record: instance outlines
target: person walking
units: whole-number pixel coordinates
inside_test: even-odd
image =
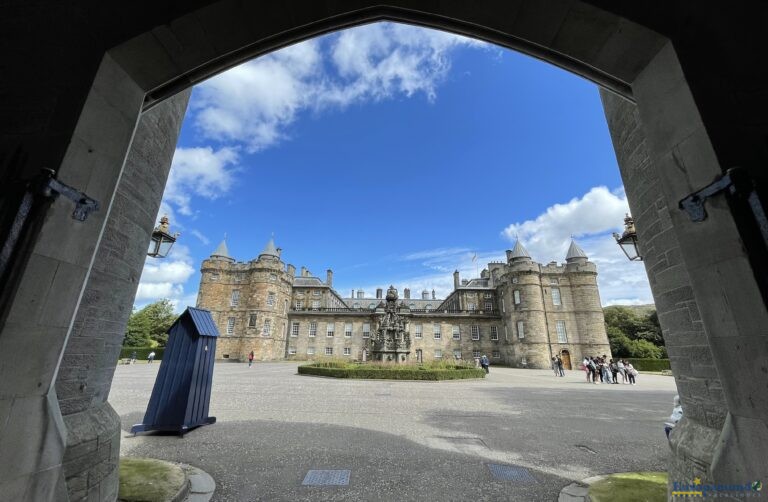
[[[254,352],[252,351],[251,350],[248,356],[248,367],[250,368],[252,365],[254,357]]]
[[[560,377],[564,377],[564,367],[563,362],[560,356],[558,354],[556,357],[556,364],[558,373]]]
[[[551,367],[553,371],[555,376],[560,376],[559,374],[557,362],[556,357],[553,356],[552,359],[551,363]]]
[[[154,351],[153,351],[148,354],[148,364],[151,364],[153,361],[156,355]]]
[[[635,385],[636,383],[636,377],[638,373],[636,369],[635,370],[632,364],[626,361],[625,366],[625,371],[627,372],[629,379],[629,381],[631,385]]]
[[[490,363],[488,357],[487,359],[487,355],[484,354],[481,358],[480,361],[481,366],[485,371],[487,375],[489,372],[489,367]]]
[[[130,364],[134,364],[136,361],[137,355],[136,351],[132,351],[130,358]]]
[[[628,382],[625,365],[622,359],[619,359],[618,363],[617,364],[618,372],[622,379],[622,384],[627,384]]]
[[[585,357],[583,361],[582,360],[582,365],[586,374],[586,379],[587,383],[591,383],[591,379],[590,378],[592,374],[589,364],[591,362],[589,357]]]

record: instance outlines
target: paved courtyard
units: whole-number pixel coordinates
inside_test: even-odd
[[[109,400],[123,419],[122,455],[147,456],[192,464],[210,473],[218,484],[213,501],[338,500],[486,500],[555,501],[563,485],[592,475],[632,470],[665,470],[669,452],[662,424],[671,412],[675,386],[672,377],[640,374],[637,386],[586,384],[583,372],[568,371],[565,378],[556,378],[550,371],[494,368],[486,380],[429,382],[349,381],[296,375],[296,363],[267,363],[259,364],[217,363],[210,408],[218,423],[194,430],[182,438],[151,433],[134,437],[127,432],[132,424],[142,422],[159,364],[118,365]],[[309,486],[303,484],[309,470],[338,470],[336,479],[349,484],[334,486]]]

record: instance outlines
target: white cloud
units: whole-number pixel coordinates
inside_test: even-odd
[[[305,110],[319,111],[331,108],[341,108],[364,101],[378,101],[400,95],[410,97],[421,93],[430,101],[436,99],[436,87],[444,80],[450,68],[449,52],[458,46],[491,47],[484,43],[439,31],[391,23],[376,23],[346,30],[325,38],[306,41],[246,63],[205,82],[197,88],[191,106],[195,114],[195,124],[205,137],[221,141],[243,143],[248,151],[253,152],[272,146],[287,137],[286,129],[296,118],[298,113]]]
[[[225,147],[215,151],[210,147],[194,147],[192,148],[177,148],[174,155],[161,209],[172,213],[174,209],[183,215],[188,216],[193,214],[191,202],[194,195],[212,200],[221,196],[231,188],[233,181],[233,174],[238,158],[238,154],[234,148]]]
[[[210,245],[210,239],[199,231],[195,229],[194,229],[189,232],[202,243],[206,245]]]
[[[628,261],[611,235],[615,231],[622,231],[623,217],[629,210],[625,194],[622,189],[611,191],[602,186],[593,188],[581,198],[574,198],[565,204],[556,204],[548,208],[535,219],[509,225],[502,233],[513,243],[519,237],[534,259],[545,263],[553,260],[563,262],[572,234],[598,268],[598,280],[602,303],[606,305],[622,303],[637,304],[654,303],[643,263]]]
[[[182,310],[187,304],[194,305],[194,299],[189,303],[190,297],[196,297],[196,292],[193,296],[185,291],[185,283],[195,272],[189,250],[186,246],[176,243],[167,258],[161,259],[147,257],[137,291],[135,301],[136,307],[141,307],[147,304],[163,299],[168,299],[177,307],[177,311]]]

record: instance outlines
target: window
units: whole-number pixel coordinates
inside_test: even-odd
[[[475,325],[474,325],[472,326],[471,327],[471,332],[472,340],[476,341],[480,339],[480,330],[479,326]]]
[[[290,355],[294,355],[298,352],[297,351],[296,347],[289,347],[288,350],[288,354]]]
[[[522,340],[525,336],[524,326],[524,322],[522,321],[517,321],[517,328],[518,338]]]
[[[240,273],[236,273],[234,277],[235,281],[238,282],[242,282],[244,279],[244,274]]]
[[[302,310],[303,308],[303,301],[301,300],[296,300],[295,305],[295,310]]]
[[[360,308],[360,304],[359,302],[355,302],[353,305],[353,308],[356,309]]]
[[[556,278],[550,278],[550,285],[557,285],[559,284],[559,280]]]
[[[421,339],[422,337],[422,331],[423,327],[422,324],[416,324],[415,327],[415,338],[417,339]]]
[[[233,290],[231,294],[230,305],[232,307],[236,307],[239,305],[240,291],[238,290]]]
[[[565,321],[556,321],[556,330],[558,339],[558,343],[562,343],[563,344],[568,343],[567,338],[566,328]]]
[[[319,310],[320,306],[320,301],[318,300],[312,300],[312,310]]]
[[[265,319],[263,325],[262,336],[271,336],[271,319]]]
[[[326,334],[327,337],[333,337],[335,333],[335,323],[331,322],[327,323],[327,327]]]
[[[461,351],[459,350],[454,350],[453,353],[453,357],[458,360],[462,358],[461,355]]]
[[[213,281],[218,281],[220,277],[219,273],[211,273],[210,278]]]
[[[317,323],[315,322],[310,322],[309,329],[309,337],[315,337],[317,332]]]
[[[368,306],[369,309],[375,309],[376,305],[374,303],[370,303]]]
[[[277,275],[273,273],[270,273],[269,276],[269,280],[273,282],[277,280]]]
[[[442,358],[442,350],[438,349],[437,348],[434,352],[434,359],[435,357],[437,359]]]
[[[487,311],[493,311],[493,302],[491,301],[485,301],[484,306],[484,310]]]
[[[473,350],[473,358],[480,358],[481,356],[480,351],[478,350]]]
[[[267,301],[267,305],[273,308],[276,302],[276,296],[274,292],[269,292],[268,294]]]
[[[518,282],[518,277],[512,277],[512,282],[513,284],[517,284]]]
[[[307,350],[307,354],[310,355],[314,355],[315,353],[315,348],[313,347],[308,347]]]
[[[432,310],[433,307],[432,304],[428,304],[425,306],[425,310]]]
[[[313,296],[319,296],[321,295],[321,291],[319,290],[313,290],[312,293]]]
[[[333,347],[325,347],[325,355],[333,355]]]
[[[352,355],[351,354],[351,348],[349,347],[344,347],[343,351],[343,355],[348,356]]]
[[[453,339],[456,340],[460,340],[460,327],[455,325],[452,327],[452,331]]]
[[[490,339],[493,341],[498,341],[499,338],[498,334],[498,330],[497,326],[491,326],[490,329]]]
[[[562,305],[561,304],[561,299],[560,292],[559,288],[552,288],[551,292],[553,305],[558,306]]]
[[[495,350],[493,351],[492,352],[492,358],[496,359],[500,358],[500,352],[496,350]]]
[[[294,337],[298,337],[299,334],[300,324],[299,322],[293,322],[291,326],[291,336]]]
[[[345,334],[344,336],[348,338],[352,336],[352,323],[345,323]]]
[[[234,317],[229,317],[227,321],[227,323],[226,334],[231,335],[234,333],[234,329],[236,318]]]
[[[471,311],[477,310],[476,309],[476,304],[474,303],[469,303],[468,306],[468,310]]]
[[[439,324],[434,324],[433,327],[434,338],[437,339],[441,339],[441,325]]]
[[[518,290],[514,290],[513,293],[514,304],[518,306],[521,302],[521,298],[520,291]]]
[[[249,316],[248,323],[248,327],[251,328],[255,328],[257,325],[257,315],[255,314],[250,314]]]
[[[363,326],[363,338],[369,338],[370,336],[370,323],[364,323]]]
[[[414,309],[416,308],[416,304],[412,302],[411,303],[410,302],[408,306],[410,309]]]
[[[492,298],[492,294],[490,292],[486,292],[485,294],[484,292],[484,298],[486,299],[490,299]]]
[[[526,366],[527,364],[527,358],[524,356],[522,356],[521,359],[521,364],[522,366]]]

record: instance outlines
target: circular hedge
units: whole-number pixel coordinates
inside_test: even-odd
[[[298,373],[304,375],[323,376],[337,378],[362,379],[424,380],[434,381],[479,378],[485,378],[485,371],[468,364],[444,363],[423,364],[361,363],[327,361],[307,364],[298,367]]]

